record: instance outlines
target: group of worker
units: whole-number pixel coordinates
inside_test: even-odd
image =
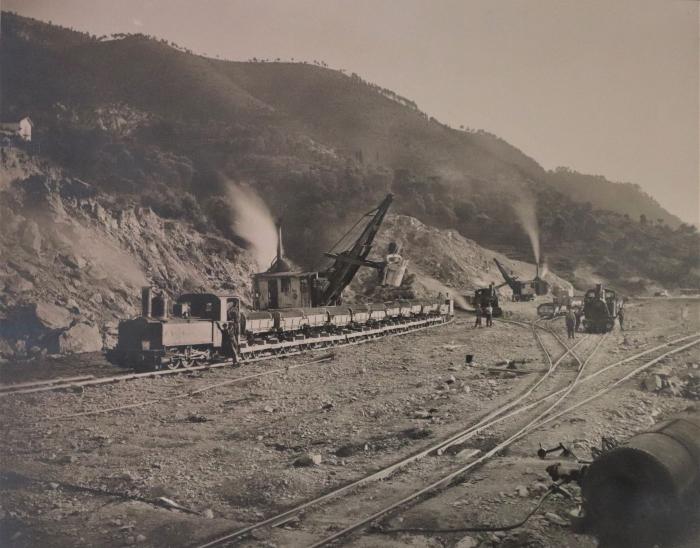
[[[489,327],[493,326],[493,307],[490,303],[483,307],[479,306],[476,306],[476,318],[474,328],[482,327],[482,318],[486,318],[486,326]]]

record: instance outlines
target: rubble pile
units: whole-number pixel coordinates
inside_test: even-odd
[[[678,371],[666,366],[659,367],[641,380],[641,388],[646,391],[663,395],[681,397],[696,400],[700,400],[700,364],[689,362],[685,371]]]
[[[495,257],[521,279],[533,279],[536,271],[535,265],[510,259],[499,253],[482,247],[472,240],[466,238],[454,230],[443,230],[426,225],[414,217],[403,215],[388,214],[373,246],[375,253],[381,253],[388,248],[390,242],[397,242],[403,256],[409,260],[407,272],[413,277],[413,290],[418,298],[433,295],[440,291],[448,291],[461,295],[471,292],[474,288],[487,286],[491,282],[502,283],[502,278],[493,261]],[[373,288],[372,282],[377,273],[360,270],[350,287],[357,294],[366,294],[368,288]],[[568,290],[572,287],[570,283],[549,272],[545,278],[555,286]],[[505,295],[510,295],[510,289],[504,287],[499,290]]]

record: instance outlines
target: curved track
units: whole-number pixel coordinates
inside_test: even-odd
[[[581,339],[570,348],[561,341],[558,336],[549,329],[543,328],[535,322],[531,324],[523,322],[507,322],[532,330],[533,336],[542,350],[548,366],[544,373],[524,392],[503,406],[491,412],[474,424],[393,464],[371,474],[283,512],[232,532],[199,546],[199,548],[207,548],[231,543],[242,538],[251,532],[264,527],[272,527],[282,524],[297,515],[332,499],[342,496],[359,487],[382,479],[430,454],[441,454],[450,447],[460,443],[499,422],[505,414],[529,397],[548,380],[567,356],[574,355],[573,350],[586,339]],[[556,342],[564,347],[564,353],[556,359],[552,358],[539,332],[543,330],[554,338]],[[516,410],[507,416],[513,416],[522,411]],[[374,514],[366,520],[371,521],[378,516]],[[421,496],[422,490],[414,496]],[[403,504],[407,501],[402,500],[398,505]],[[578,361],[578,357],[573,357]]]
[[[583,375],[586,364],[600,344],[596,345],[594,350],[580,365],[575,380],[569,385],[525,407],[530,408],[552,398],[556,399],[547,408],[485,454],[425,487],[416,491],[368,516],[310,545],[315,548],[332,544],[344,537],[361,530],[372,522],[407,504],[417,501],[422,497],[441,488],[447,487],[464,474],[483,463],[523,437],[575,409],[601,396],[670,355],[684,351],[700,343],[700,332],[656,347],[609,365],[585,377]],[[569,395],[578,385],[618,366],[655,351],[689,339],[693,339],[673,350],[667,351],[644,363],[620,378],[579,402],[556,413],[551,414]],[[496,419],[500,421],[513,416],[514,412]]]
[[[283,524],[295,516],[332,499],[347,494],[352,490],[373,481],[384,479],[396,471],[427,455],[445,451],[449,446],[459,444],[481,432],[505,420],[537,407],[550,400],[554,400],[517,430],[480,457],[457,469],[443,475],[423,488],[414,491],[398,500],[383,507],[373,513],[310,545],[318,547],[334,543],[344,537],[361,530],[370,523],[409,503],[416,502],[429,493],[448,486],[456,479],[497,454],[516,441],[567,412],[585,404],[666,357],[685,350],[700,343],[700,333],[672,340],[610,364],[586,376],[586,365],[604,342],[605,337],[601,337],[585,359],[581,360],[574,351],[585,337],[569,349],[556,334],[548,330],[566,349],[563,355],[550,363],[546,372],[526,392],[500,408],[492,412],[475,424],[390,466],[274,516],[242,528],[203,544],[197,548],[206,548],[235,543],[254,530]],[[570,395],[576,387],[622,365],[675,345],[684,343],[679,347],[656,356],[613,383],[607,385],[592,396],[559,412],[553,413]],[[536,387],[540,387],[567,355],[572,355],[578,364],[576,375],[565,387],[553,390],[531,402],[517,407],[524,400],[534,392]],[[516,322],[533,330],[539,344],[543,345],[542,339],[536,335],[541,326]],[[551,361],[551,357],[543,346],[546,357]]]

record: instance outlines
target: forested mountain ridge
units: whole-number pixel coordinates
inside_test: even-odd
[[[411,101],[362,80],[359,76],[307,63],[221,61],[193,54],[143,34],[104,39],[2,12],[2,118],[7,121],[28,114],[34,119],[38,153],[126,205],[148,206],[163,217],[191,222],[198,230],[222,235],[243,244],[231,221],[234,216],[227,190],[231,182],[252,186],[276,216],[284,217],[288,252],[297,262],[309,268],[358,214],[376,204],[387,191],[396,194],[395,210],[439,228],[451,228],[480,243],[531,261],[528,238],[512,205],[531,201],[537,214],[543,252],[558,273],[572,276],[580,266],[589,267],[605,278],[641,290],[649,280],[665,285],[700,285],[697,232],[676,219],[634,186],[617,186],[604,179],[565,171],[548,172],[516,148],[490,133],[455,130],[425,115]]]

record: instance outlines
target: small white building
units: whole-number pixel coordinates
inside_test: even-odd
[[[0,124],[0,130],[4,135],[18,138],[23,141],[30,142],[32,138],[33,121],[27,116],[16,122],[4,122]]]

